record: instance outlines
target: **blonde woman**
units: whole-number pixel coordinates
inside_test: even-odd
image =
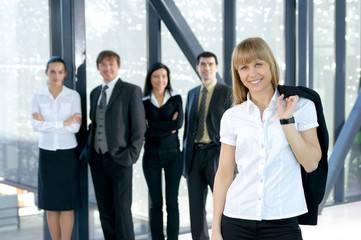
[[[276,240],[303,239],[296,217],[307,212],[300,170],[301,166],[308,172],[315,170],[321,157],[321,151],[316,130],[318,125],[315,106],[312,101],[296,96],[285,97],[278,92],[279,70],[274,56],[267,43],[262,38],[248,38],[239,43],[234,50],[232,57],[232,70],[234,106],[222,116],[220,133],[222,142],[219,165],[215,180],[214,191],[214,201],[212,235],[212,240],[221,239],[269,239]],[[233,173],[236,164],[238,173],[235,179]]]

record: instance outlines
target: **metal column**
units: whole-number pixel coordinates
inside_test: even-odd
[[[304,0],[302,1],[298,1],[298,32],[297,36],[298,42],[298,63],[297,61],[298,69],[298,86],[305,86],[311,88],[313,87],[313,0]]]
[[[169,30],[175,40],[187,59],[196,72],[196,58],[198,54],[204,51],[202,47],[196,37],[192,31],[184,18],[172,0],[165,0],[161,1],[157,0],[147,0],[151,5],[160,18],[165,24]],[[217,80],[220,82],[224,82],[221,76],[217,72]]]
[[[345,21],[346,13],[346,0],[336,0],[335,3],[335,61],[336,65],[335,72],[335,84],[334,121],[334,136],[335,142],[338,137],[343,127],[345,120],[345,72],[346,50],[346,43],[345,39],[346,31],[346,25]],[[342,164],[342,169],[339,177],[335,185],[335,202],[343,202],[344,198],[344,169]]]
[[[77,135],[78,145],[78,153],[85,144],[86,140],[87,117],[86,116],[86,76],[85,61],[86,57],[85,52],[85,11],[84,0],[49,0],[50,22],[50,49],[51,56],[57,55],[63,58],[67,64],[67,70],[68,74],[63,84],[70,88],[78,91],[81,97],[82,115],[83,122],[80,130]],[[81,209],[75,211],[74,227],[71,240],[84,239],[89,239],[88,226],[88,176],[87,165],[80,167],[80,181],[82,205]],[[51,239],[45,221],[44,228],[44,239]]]
[[[235,0],[226,0],[228,1],[223,1],[223,67],[224,65],[223,78],[224,80],[227,85],[232,86],[231,63],[231,59],[233,50],[235,46],[236,35],[235,31],[236,19],[236,4]]]
[[[161,62],[161,21],[157,14],[154,10],[149,1],[146,2],[147,14],[147,43],[148,67],[153,64],[157,62]]]
[[[296,75],[295,71],[296,61],[296,49],[295,45],[296,37],[296,26],[295,22],[296,2],[295,0],[286,0],[285,2],[284,0],[285,6],[285,61],[286,65],[285,76],[285,84],[290,86],[294,86],[296,83]]]

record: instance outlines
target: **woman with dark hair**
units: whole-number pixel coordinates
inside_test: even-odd
[[[172,91],[170,80],[170,72],[167,66],[161,63],[155,63],[148,69],[144,89],[144,96],[143,101],[145,109],[147,124],[147,130],[145,136],[145,144],[143,160],[143,169],[146,181],[149,189],[150,203],[149,216],[152,239],[165,239],[163,231],[163,217],[162,204],[163,200],[162,191],[162,170],[164,170],[165,178],[165,193],[167,214],[167,239],[171,240],[178,239],[179,225],[178,191],[182,170],[182,162],[178,135],[178,131],[181,127],[183,122],[183,113],[181,96]]]
[[[45,73],[48,78],[48,86],[34,94],[31,101],[31,123],[34,130],[40,132],[39,147],[38,191],[38,207],[46,211],[47,220],[51,236],[53,240],[66,240],[71,238],[74,220],[74,210],[80,208],[80,196],[79,181],[77,157],[76,153],[77,141],[75,135],[79,130],[81,122],[81,112],[80,97],[77,92],[66,87],[62,84],[67,74],[65,62],[60,57],[54,56],[47,62]]]

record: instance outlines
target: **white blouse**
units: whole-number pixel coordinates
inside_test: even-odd
[[[257,106],[248,97],[247,101],[233,107],[225,112],[221,120],[220,141],[231,146],[236,146],[235,160],[237,165],[238,173],[227,192],[224,213],[228,217],[252,220],[264,220],[288,218],[300,215],[307,212],[307,208],[305,200],[300,171],[300,164],[296,159],[291,149],[290,145],[280,124],[276,106],[277,97],[280,97],[277,89],[268,108],[264,111],[262,121],[260,116],[260,112]],[[295,126],[298,131],[304,131],[318,126],[316,110],[313,102],[304,98],[300,98],[293,116],[295,119]]]
[[[47,87],[35,93],[32,98],[31,103],[31,110],[30,112],[31,124],[34,130],[35,131],[41,132],[38,147],[46,150],[69,149],[73,148],[77,146],[77,141],[75,135],[80,129],[80,124],[76,123],[67,126],[63,126],[63,121],[67,119],[75,113],[81,113],[80,95],[76,91],[63,86],[62,90],[55,100]],[[40,113],[44,121],[37,121],[31,115],[36,112]]]
[[[148,95],[142,98],[143,102],[144,101],[148,99],[150,99],[151,102],[155,107],[160,108],[160,106],[157,100],[154,95],[153,91],[152,89],[150,95]],[[173,91],[170,94],[168,90],[166,90],[164,96],[162,106],[173,96],[179,95],[179,94]]]

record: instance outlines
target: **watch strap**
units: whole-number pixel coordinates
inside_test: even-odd
[[[280,119],[280,124],[283,125],[295,123],[295,121],[294,117],[290,117],[292,118],[284,119]]]

